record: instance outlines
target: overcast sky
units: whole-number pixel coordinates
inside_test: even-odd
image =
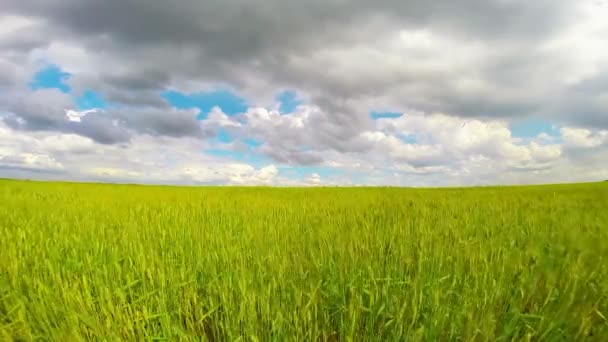
[[[608,177],[608,0],[448,0],[426,1],[394,0],[183,0],[179,1],[109,0],[1,0],[0,5],[0,177],[176,184],[362,185],[436,186],[597,181]]]

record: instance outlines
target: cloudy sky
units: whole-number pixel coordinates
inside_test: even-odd
[[[131,0],[1,0],[0,5],[0,177],[176,184],[363,185],[429,186],[594,181],[608,178],[608,0],[449,0],[425,1],[397,0],[206,0],[157,1]]]

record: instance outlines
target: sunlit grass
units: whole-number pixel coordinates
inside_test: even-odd
[[[185,188],[0,181],[0,340],[161,340],[272,341],[501,340],[608,340],[608,183],[527,187],[451,189],[331,188],[305,189],[247,188]]]

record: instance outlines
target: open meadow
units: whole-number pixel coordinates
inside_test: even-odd
[[[536,186],[438,189],[356,188],[171,187],[35,182],[0,180],[0,340],[88,341],[93,340],[331,341],[440,341],[457,340],[608,341],[608,183]]]

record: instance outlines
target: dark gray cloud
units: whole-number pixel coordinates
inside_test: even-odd
[[[402,27],[436,26],[454,34],[472,35],[492,38],[531,37],[553,31],[566,20],[570,6],[566,1],[559,4],[549,0],[540,0],[533,3],[521,0],[511,1],[463,0],[459,1],[443,0],[431,3],[416,1],[383,0],[372,2],[361,0],[342,1],[338,0],[289,1],[273,0],[268,1],[222,0],[205,1],[187,0],[171,2],[132,0],[83,1],[75,0],[46,0],[28,1],[6,0],[0,8],[7,13],[38,16],[56,25],[71,29],[85,35],[109,34],[114,38],[126,43],[143,44],[155,44],[160,41],[203,44],[224,55],[234,52],[263,50],[274,42],[284,45],[297,45],[303,40],[322,40],[352,31],[356,25],[378,17]],[[327,34],[313,37],[315,32]]]
[[[581,124],[588,127],[597,128],[608,128],[608,69],[602,73],[584,80],[568,89],[564,90],[560,96],[555,99],[555,102],[547,116],[550,116],[554,112],[559,114],[561,119],[571,124]]]
[[[0,89],[13,85],[16,77],[16,74],[14,70],[12,65],[4,61],[0,61]]]
[[[73,99],[68,95],[56,89],[42,89],[34,91],[11,92],[0,97],[0,114],[4,112],[0,119],[12,128],[26,130],[46,130],[80,134],[102,144],[111,144],[128,142],[134,133],[158,136],[183,137],[192,137],[203,138],[210,135],[209,131],[205,133],[196,117],[198,113],[196,110],[179,110],[172,108],[163,102],[162,107],[123,107],[94,111],[86,113],[76,121],[70,120],[67,115],[67,110],[73,110],[74,106]]]
[[[478,0],[426,2],[389,0],[372,2],[360,0],[346,1],[208,1],[152,2],[133,0],[85,1],[71,0],[19,1],[9,0],[0,5],[2,12],[38,17],[56,38],[76,41],[94,54],[102,53],[108,65],[94,65],[103,68],[98,79],[76,74],[73,81],[104,92],[112,100],[129,104],[154,104],[154,91],[160,91],[172,83],[194,78],[210,81],[231,83],[239,87],[251,87],[250,79],[264,79],[275,87],[290,86],[321,94],[326,102],[373,97],[386,92],[394,92],[396,97],[404,98],[399,105],[417,106],[427,110],[455,111],[460,115],[511,113],[523,106],[485,97],[475,93],[457,103],[457,99],[466,96],[443,84],[451,75],[438,71],[433,74],[419,70],[400,70],[383,65],[382,60],[356,60],[367,73],[359,75],[344,75],[327,73],[327,69],[342,65],[340,60],[329,61],[316,60],[313,55],[321,50],[373,44],[399,29],[430,29],[443,36],[460,41],[477,41],[490,49],[518,42],[517,56],[512,55],[490,64],[497,74],[482,75],[490,81],[512,88],[508,80],[500,80],[498,74],[505,73],[505,63],[513,63],[517,69],[508,73],[513,75],[528,74],[540,61],[536,58],[530,66],[527,48],[559,31],[570,20],[576,20],[572,15],[573,2],[535,1],[498,1]],[[353,119],[342,120],[335,113],[337,125],[351,124]],[[344,73],[357,73],[356,69],[345,69]],[[406,84],[418,91],[402,89]],[[346,50],[340,58],[345,58],[351,51]]]
[[[198,112],[195,110],[178,110],[167,107],[163,108],[151,107],[145,108],[137,107],[139,108],[111,109],[105,114],[114,119],[118,120],[122,125],[138,132],[158,136],[183,137],[194,137],[203,138],[205,135],[197,118]]]
[[[41,89],[33,92],[26,91],[7,93],[0,95],[0,110],[13,114],[23,120],[23,124],[33,130],[52,128],[57,128],[61,122],[65,121],[65,109],[73,107],[72,100],[70,96],[61,92],[56,89]]]
[[[119,123],[104,115],[95,115],[98,113],[93,113],[82,118],[80,122],[64,122],[61,129],[68,132],[73,132],[92,139],[97,142],[103,144],[116,144],[129,142],[132,136],[132,132]]]

